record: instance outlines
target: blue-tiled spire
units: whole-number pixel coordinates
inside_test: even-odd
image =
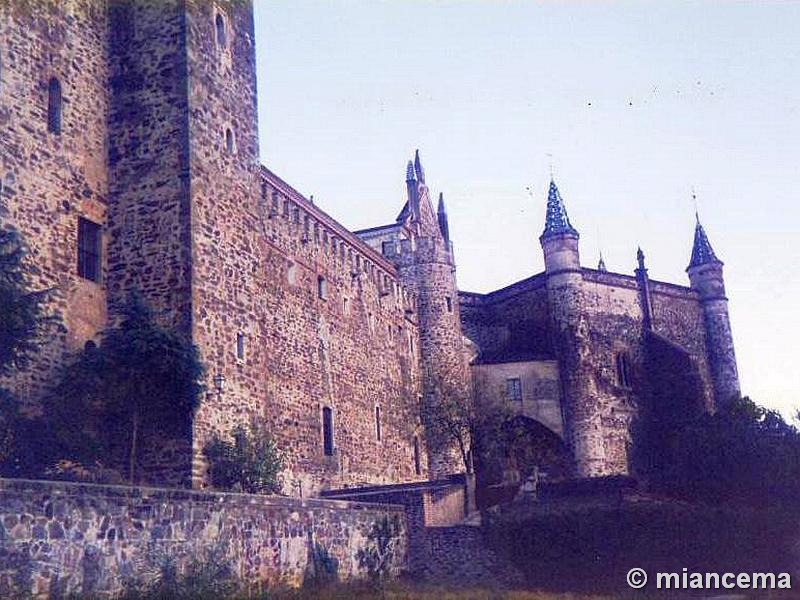
[[[546,219],[545,228],[542,237],[546,237],[568,233],[578,236],[578,232],[571,224],[568,217],[564,203],[561,197],[555,182],[551,179],[548,195]]]
[[[699,220],[699,216],[696,215],[697,218],[695,230],[693,247],[689,267],[690,268],[702,265],[721,262],[716,256],[705,232]]]

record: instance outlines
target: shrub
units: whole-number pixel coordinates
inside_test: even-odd
[[[282,485],[280,474],[285,464],[285,459],[272,436],[261,427],[253,426],[249,431],[240,425],[232,431],[232,442],[215,436],[206,446],[204,450],[209,462],[209,474],[213,487],[221,490],[260,494],[275,494],[280,492]]]

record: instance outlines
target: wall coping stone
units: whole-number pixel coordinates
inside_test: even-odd
[[[379,503],[320,498],[300,498],[294,497],[199,490],[188,489],[82,483],[46,480],[12,479],[0,478],[0,496],[5,492],[48,492],[68,496],[91,495],[97,497],[107,497],[152,500],[184,500],[209,503],[258,505],[282,508],[306,508],[360,510],[380,510],[404,513],[406,508],[400,504]]]

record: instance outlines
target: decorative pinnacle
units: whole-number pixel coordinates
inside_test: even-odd
[[[421,164],[418,148],[415,152],[414,167],[416,174],[417,180],[421,183],[425,183],[425,177],[424,170]]]
[[[690,262],[687,269],[701,265],[717,263],[723,264],[716,256],[696,212],[696,223],[693,246]]]
[[[641,270],[646,270],[644,259],[645,261],[645,256],[640,246],[637,249],[637,256],[638,268]]]
[[[437,212],[437,219],[440,230],[444,240],[449,242],[449,224],[445,205],[443,197],[443,193],[439,193],[439,198]]]
[[[578,236],[578,232],[571,224],[568,217],[564,203],[561,197],[555,182],[551,179],[548,195],[546,219],[545,228],[542,237],[547,237],[566,233]]]
[[[603,272],[607,272],[607,268],[603,257],[602,251],[600,251],[599,256],[599,260],[597,270]]]
[[[406,180],[407,182],[414,181],[415,179],[415,171],[413,161],[409,160],[407,165]]]

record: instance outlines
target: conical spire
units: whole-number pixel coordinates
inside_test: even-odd
[[[443,193],[440,193],[438,202],[437,215],[439,227],[443,237],[445,241],[449,241],[449,226],[447,214],[445,205],[443,197]]]
[[[571,224],[568,217],[564,203],[561,197],[555,182],[551,179],[548,195],[546,219],[545,228],[542,237],[547,237],[567,233],[578,236],[578,232]]]
[[[415,170],[413,162],[410,159],[407,164],[406,177],[406,181],[409,182],[411,181],[415,181]]]
[[[693,246],[690,262],[687,269],[702,265],[721,262],[716,256],[705,232],[703,227],[699,221],[699,217],[696,212],[696,223]]]
[[[425,183],[425,177],[424,170],[421,164],[418,148],[415,153],[414,166],[415,171],[417,180],[421,183]]]

